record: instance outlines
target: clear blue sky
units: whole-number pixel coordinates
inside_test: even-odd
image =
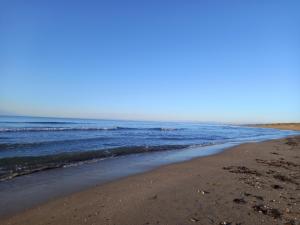
[[[281,0],[221,1],[208,0],[186,1],[141,1],[113,1],[11,0],[1,0],[0,8],[0,113],[46,116],[134,119],[143,120],[184,120],[234,122],[277,122],[300,121],[300,1]]]

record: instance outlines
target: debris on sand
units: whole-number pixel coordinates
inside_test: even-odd
[[[290,178],[286,176],[279,174],[277,174],[273,176],[274,178],[283,182],[293,183],[294,184],[299,184],[297,182]]]
[[[261,196],[255,195],[252,196],[259,200],[263,201],[265,199]]]
[[[276,219],[279,218],[281,218],[281,214],[279,210],[277,209],[271,208],[273,209],[269,209],[267,214],[271,216]]]
[[[296,224],[295,220],[292,219],[290,220],[283,224],[286,225],[296,225]]]
[[[272,170],[269,169],[266,173],[267,174],[273,174],[277,172],[273,170]]]
[[[282,167],[286,169],[293,169],[299,167],[300,167],[300,164],[298,164],[288,161],[283,160],[285,159],[275,160],[270,160],[256,159],[256,162],[269,166],[278,167]]]
[[[254,210],[255,211],[259,213],[263,213],[262,214],[270,216],[276,219],[281,218],[281,214],[282,215],[278,209],[268,207],[268,206],[261,204],[257,204],[252,207]]]
[[[292,146],[296,146],[299,144],[291,138],[287,138],[287,142],[285,144]]]
[[[149,198],[152,200],[154,200],[158,198],[158,197],[159,196],[155,195]]]
[[[239,177],[238,179],[244,183],[249,185],[258,189],[262,188],[263,186],[264,181],[259,179],[258,178],[258,177],[250,175],[250,176]]]
[[[262,196],[250,194],[250,193],[245,192],[243,193],[245,197],[246,196],[249,197],[250,196],[262,201],[265,199],[262,197]]]
[[[235,223],[224,221],[222,222],[220,222],[219,225],[242,225],[242,223]]]
[[[201,195],[207,194],[211,193],[210,192],[203,190],[198,189],[197,192],[203,194]]]
[[[224,222],[220,222],[219,225],[232,225],[232,222],[222,221]]]
[[[229,166],[227,167],[223,167],[224,170],[227,170],[232,173],[246,174],[250,174],[258,176],[261,176],[261,174],[257,171],[253,169],[253,170],[248,168],[244,166]]]
[[[239,204],[246,204],[246,201],[242,198],[235,198],[234,200],[233,198],[233,202]]]
[[[276,155],[281,155],[279,153],[275,152],[271,152],[271,154]]]
[[[246,196],[252,196],[252,194],[246,192],[242,193]]]
[[[270,186],[274,189],[283,189],[283,187],[279,185],[275,184],[276,185],[272,185]]]
[[[196,222],[200,221],[200,220],[194,217],[193,217],[189,219],[191,220],[189,221]]]

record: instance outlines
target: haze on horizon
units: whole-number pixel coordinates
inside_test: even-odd
[[[242,123],[294,122],[300,122],[300,1],[273,1],[136,1],[69,1],[45,0],[11,1],[5,0],[0,2],[0,114],[60,117],[118,119],[143,120],[208,121]]]

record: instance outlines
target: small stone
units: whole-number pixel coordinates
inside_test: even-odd
[[[231,225],[232,223],[233,222],[222,221],[224,222],[220,222],[219,225]]]
[[[246,201],[242,198],[237,198],[233,200],[234,203],[241,204],[246,204]]]
[[[153,196],[149,199],[155,200],[159,197],[156,195]]]
[[[194,222],[198,222],[200,220],[194,217],[193,217],[189,219],[191,220],[190,221]]]
[[[203,194],[201,195],[208,194],[209,194],[209,192],[204,190],[199,190],[198,188],[197,192]]]

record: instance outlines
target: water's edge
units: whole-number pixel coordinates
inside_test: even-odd
[[[248,142],[233,142],[229,143],[200,147],[188,148],[181,150],[174,150],[158,152],[134,154],[112,158],[107,158],[104,160],[96,161],[72,167],[60,168],[22,176],[11,180],[0,182],[0,218],[8,217],[14,214],[39,205],[56,198],[62,197],[77,192],[82,191],[88,188],[110,182],[122,178],[150,171],[162,166],[186,161],[201,157],[217,154],[231,148]],[[251,141],[254,142],[262,142],[274,139]],[[295,135],[288,135],[276,138],[279,139]]]
[[[20,176],[52,169],[60,168],[66,166],[73,165],[77,163],[87,163],[91,160],[102,159],[110,157],[116,157],[126,155],[142,153],[163,151],[183,149],[188,147],[188,145],[164,145],[162,146],[133,146],[104,149],[90,151],[80,152],[72,152],[62,153],[54,155],[36,156],[11,157],[7,158],[0,158],[0,182],[14,178]]]

